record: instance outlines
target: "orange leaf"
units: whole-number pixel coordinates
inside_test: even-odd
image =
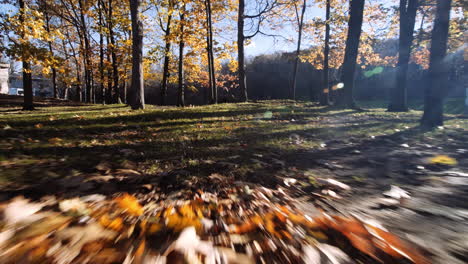
[[[249,219],[244,223],[235,227],[234,232],[237,233],[245,233],[250,232],[256,229],[258,226],[263,225],[263,219],[259,216],[257,215]]]
[[[144,238],[135,252],[135,258],[140,258],[143,254],[145,250],[145,243],[146,245]]]
[[[143,209],[142,207],[134,196],[128,194],[124,194],[124,195],[115,199],[115,200],[119,207],[126,210],[129,214],[136,216],[139,216],[143,214]]]
[[[116,231],[120,231],[121,230],[123,226],[123,222],[122,218],[118,217],[112,220],[110,220],[108,215],[106,214],[99,218],[99,223],[103,226],[107,228],[112,229]]]
[[[367,227],[371,229],[375,237],[383,241],[386,245],[380,245],[379,248],[388,254],[395,257],[399,256],[407,258],[407,257],[416,264],[425,264],[430,263],[428,259],[421,254],[416,250],[408,247],[406,243],[394,235],[390,234],[390,233],[378,228],[373,226],[367,225]]]
[[[122,218],[118,217],[116,219],[112,220],[108,227],[111,229],[118,231],[120,231],[121,230],[123,226],[123,222]]]
[[[161,231],[162,226],[161,224],[153,223],[155,224],[151,224],[148,230],[149,233],[152,234],[153,234],[159,231],[160,229]]]
[[[360,236],[353,233],[343,233],[350,241],[353,246],[360,251],[365,254],[377,260],[379,260],[379,259],[376,254],[376,250],[375,248],[369,239]]]

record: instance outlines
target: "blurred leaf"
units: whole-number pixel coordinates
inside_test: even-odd
[[[457,163],[456,159],[450,157],[446,155],[438,155],[429,159],[429,163],[432,164],[448,165],[450,166],[457,165]]]
[[[117,198],[115,200],[119,207],[123,209],[128,213],[135,216],[139,216],[143,214],[143,209],[142,207],[134,196],[128,194],[124,194],[124,195]]]

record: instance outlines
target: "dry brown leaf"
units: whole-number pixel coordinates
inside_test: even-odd
[[[52,144],[57,144],[63,141],[61,138],[55,137],[53,138],[51,138],[47,141]]]

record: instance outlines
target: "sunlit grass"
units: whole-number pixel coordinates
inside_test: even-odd
[[[329,140],[340,139],[345,141],[355,138],[361,140],[373,136],[390,135],[403,131],[415,129],[422,114],[418,109],[403,113],[387,113],[383,102],[359,102],[367,110],[363,112],[314,106],[307,102],[294,102],[286,100],[277,101],[261,101],[257,103],[225,104],[181,108],[148,106],[146,110],[132,111],[123,105],[101,105],[58,107],[44,107],[32,112],[25,112],[12,108],[0,108],[0,149],[2,154],[0,160],[0,183],[17,182],[28,182],[46,177],[66,177],[72,169],[86,173],[93,172],[96,165],[103,160],[115,162],[130,160],[138,163],[147,171],[161,171],[167,169],[188,166],[199,166],[192,160],[204,160],[223,161],[229,156],[241,155],[238,168],[233,173],[244,173],[249,170],[249,166],[257,166],[250,161],[251,155],[257,153],[306,151],[319,148]],[[459,102],[450,101],[447,107],[451,111],[447,115],[446,128],[415,137],[433,137],[441,140],[446,139],[448,134],[455,133],[460,137],[468,139],[465,133],[468,127],[468,120],[455,118],[463,109],[458,106]]]

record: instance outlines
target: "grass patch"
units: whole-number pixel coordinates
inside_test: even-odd
[[[248,174],[262,169],[262,154],[280,159],[286,154],[321,148],[327,141],[339,139],[344,141],[365,139],[371,136],[387,135],[416,128],[422,112],[416,109],[406,113],[389,113],[385,111],[385,105],[379,102],[361,103],[368,110],[364,112],[325,108],[305,102],[294,102],[286,100],[277,100],[254,103],[224,104],[182,108],[149,106],[146,110],[132,111],[123,105],[99,105],[44,107],[32,112],[25,112],[13,107],[0,109],[0,148],[2,155],[0,161],[0,184],[26,184],[56,177],[65,177],[76,171],[94,174],[96,165],[105,160],[119,165],[128,161],[138,164],[138,168],[152,174],[175,169],[189,169],[193,174],[206,175],[214,170],[210,164],[224,162],[236,164],[225,171],[248,178]],[[428,133],[424,135],[444,139],[453,130],[466,131],[468,125],[466,119],[456,119],[457,102],[450,102],[447,106],[451,111],[447,116],[446,129]]]

